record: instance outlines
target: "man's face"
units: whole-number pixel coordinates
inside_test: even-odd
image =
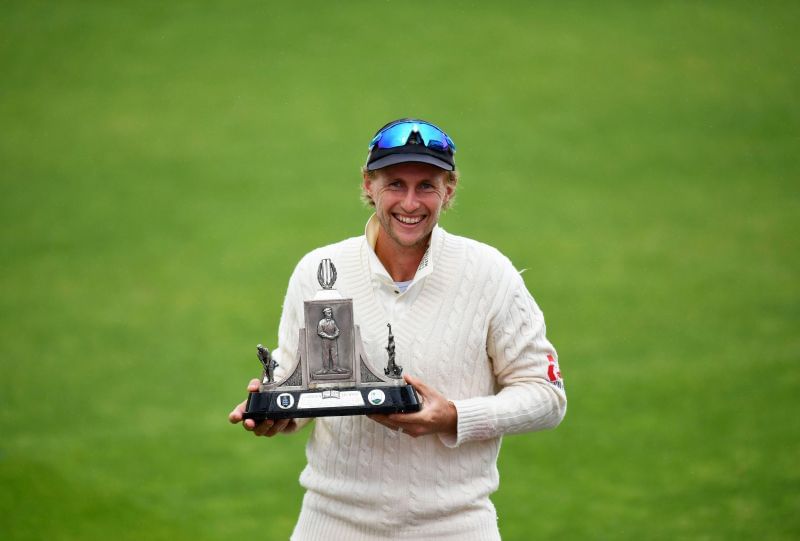
[[[332,310],[329,308],[325,308],[323,311],[324,316],[329,319],[332,317]]]
[[[428,238],[437,222],[443,205],[452,197],[455,187],[446,183],[447,172],[432,165],[414,162],[408,162],[387,167],[376,171],[373,180],[365,176],[364,187],[375,203],[377,217],[387,241],[391,243],[393,248],[424,248],[427,244]]]

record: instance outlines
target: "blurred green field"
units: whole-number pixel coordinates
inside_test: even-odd
[[[444,126],[456,140],[462,179],[456,206],[442,218],[445,229],[495,245],[513,259],[547,317],[549,336],[558,349],[570,401],[566,420],[556,431],[505,438],[500,458],[501,486],[494,498],[504,539],[794,539],[800,536],[800,370],[800,205],[799,6],[790,2],[441,3],[437,2],[139,2],[3,2],[0,29],[0,538],[78,540],[285,539],[292,529],[303,496],[298,484],[306,435],[258,440],[227,424],[226,416],[259,368],[253,346],[274,341],[287,278],[300,255],[317,246],[360,233],[369,213],[358,201],[359,171],[370,135],[383,123],[399,116],[420,115]]]

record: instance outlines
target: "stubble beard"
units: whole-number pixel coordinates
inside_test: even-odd
[[[427,249],[433,228],[437,222],[439,216],[427,215],[425,220],[432,224],[428,230],[416,240],[410,243],[406,240],[403,240],[394,228],[396,219],[390,212],[384,215],[378,214],[378,218],[382,228],[391,241],[399,247],[405,250]]]

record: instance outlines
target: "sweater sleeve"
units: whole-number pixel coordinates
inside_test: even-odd
[[[452,401],[458,412],[457,435],[440,437],[447,447],[456,447],[466,442],[498,437],[503,435],[548,429],[559,425],[566,412],[567,400],[555,350],[546,337],[544,317],[518,273],[513,271],[497,311],[492,315],[487,341],[487,352],[490,357],[498,391],[493,395]]]

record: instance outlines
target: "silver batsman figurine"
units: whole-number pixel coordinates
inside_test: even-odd
[[[305,327],[299,330],[298,348],[292,364],[284,372],[285,378],[275,381],[275,368],[279,366],[266,347],[258,344],[257,355],[263,367],[262,383],[258,392],[250,393],[244,418],[250,418],[255,420],[407,412],[419,411],[420,404],[415,390],[402,379],[402,367],[396,363],[394,337],[388,324],[387,362],[382,369],[375,367],[365,354],[358,326],[354,324],[352,299],[344,297],[333,287],[337,277],[337,271],[330,259],[322,259],[316,274],[321,287],[312,300],[303,301]]]

